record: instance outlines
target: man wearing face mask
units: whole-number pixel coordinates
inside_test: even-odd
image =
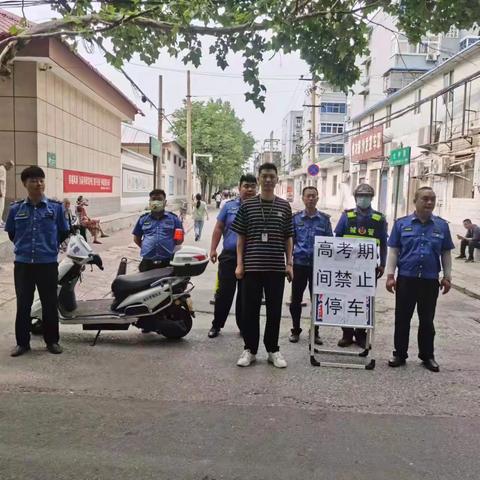
[[[142,260],[139,266],[141,272],[156,268],[160,268],[168,266],[174,255],[175,246],[182,243],[184,233],[182,224],[179,218],[174,213],[165,211],[166,203],[166,194],[164,190],[158,189],[154,189],[149,194],[150,200],[149,204],[150,212],[146,213],[139,218],[132,232],[134,241],[141,249]]]
[[[335,237],[358,238],[370,238],[375,239],[380,251],[380,264],[376,270],[376,278],[379,279],[383,274],[385,269],[387,253],[387,222],[383,214],[371,208],[371,203],[375,194],[374,189],[369,185],[364,183],[359,185],[354,192],[356,207],[343,212],[335,229]],[[355,339],[355,343],[362,348],[366,348],[366,330],[362,329],[342,328],[343,332],[343,337],[339,340],[338,346],[343,347],[347,347],[353,344]]]

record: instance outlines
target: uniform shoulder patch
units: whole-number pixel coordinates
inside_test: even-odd
[[[320,214],[325,217],[329,219],[330,217],[331,219],[331,215],[328,214],[322,211],[319,211]]]

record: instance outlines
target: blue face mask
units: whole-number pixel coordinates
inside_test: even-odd
[[[356,205],[361,209],[367,209],[371,206],[372,198],[367,196],[358,196],[356,199]]]

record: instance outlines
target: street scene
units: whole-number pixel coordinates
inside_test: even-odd
[[[379,2],[332,1],[168,2],[127,0],[123,2],[0,0],[0,416],[0,479],[226,479],[478,479],[480,467],[480,377],[477,361],[480,344],[480,73],[480,4],[473,2]]]

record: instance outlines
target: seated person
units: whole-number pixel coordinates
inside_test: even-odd
[[[474,252],[475,248],[480,248],[480,227],[475,224],[474,225],[470,219],[466,219],[462,222],[464,226],[467,231],[465,236],[457,235],[457,239],[461,240],[460,249],[460,255],[455,258],[462,259],[466,258],[465,253],[468,245],[468,258],[466,259],[466,263],[470,262],[474,262]]]
[[[162,268],[168,266],[173,258],[176,246],[183,242],[183,226],[181,220],[174,213],[165,211],[166,203],[166,194],[164,190],[158,189],[154,189],[149,193],[150,201],[150,211],[142,215],[138,220],[132,232],[134,241],[141,249],[141,253],[142,259],[139,268],[141,272],[157,268]]]
[[[89,231],[93,238],[93,243],[98,244],[103,243],[98,240],[99,233],[102,239],[109,236],[104,233],[101,227],[99,219],[91,219],[88,215],[85,207],[88,206],[88,200],[82,196],[78,196],[77,202],[76,213],[79,218],[79,222],[81,226],[85,228]]]

